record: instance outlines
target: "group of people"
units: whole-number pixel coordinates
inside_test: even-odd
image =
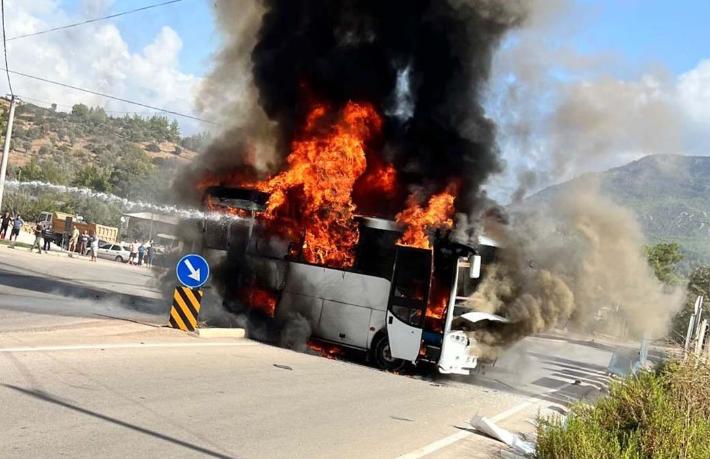
[[[0,219],[0,239],[4,239],[7,237],[8,229],[10,229],[9,239],[10,243],[10,247],[14,247],[21,230],[25,223],[19,213],[12,215],[6,211]],[[36,248],[40,252],[50,250],[52,238],[52,234],[51,227],[45,227],[38,221],[33,229],[35,238],[33,246],[29,249],[32,251]]]
[[[90,234],[85,230],[81,233],[78,228],[74,227],[72,231],[72,236],[70,237],[68,249],[70,258],[74,253],[78,253],[82,255],[91,255],[90,261],[96,261],[98,253],[99,240],[98,236],[93,233]]]
[[[134,239],[134,242],[129,245],[129,256],[128,263],[134,265],[142,266],[144,264],[149,267],[153,265],[156,254],[154,245],[152,240],[144,243]]]
[[[33,230],[35,238],[34,243],[30,249],[30,253],[36,248],[41,255],[42,251],[49,252],[51,248],[51,243],[53,239],[53,234],[51,226],[47,225],[37,222]]]
[[[19,213],[11,216],[9,212],[6,211],[2,216],[0,223],[0,239],[6,239],[8,230],[11,228],[9,239],[11,243],[17,240],[17,238],[24,223],[23,219]]]
[[[90,257],[91,262],[97,260],[99,245],[99,239],[97,235],[86,230],[82,232],[75,226],[72,231],[68,246],[68,253],[71,258],[75,252]],[[132,265],[145,266],[153,266],[156,256],[156,251],[153,241],[141,242],[136,240],[128,246],[129,254],[128,263]],[[6,239],[9,230],[10,247],[14,247],[21,230],[25,223],[19,213],[13,215],[5,211],[0,220],[0,240]],[[44,251],[49,253],[54,236],[51,224],[37,222],[33,229],[35,239],[30,251],[31,253],[36,249],[40,254]]]

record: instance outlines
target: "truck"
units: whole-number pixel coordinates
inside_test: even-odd
[[[229,251],[233,262],[233,277],[225,286],[228,297],[230,285],[234,286],[235,303],[224,303],[232,310],[238,304],[283,323],[297,314],[308,321],[313,339],[364,352],[376,367],[396,372],[408,364],[428,363],[435,366],[439,373],[467,375],[478,363],[476,343],[469,332],[479,326],[507,322],[503,317],[472,310],[466,301],[481,281],[484,267],[494,261],[497,244],[493,240],[481,237],[475,246],[441,240],[431,250],[396,244],[402,232],[394,221],[364,216],[357,217],[360,235],[354,265],[346,269],[310,264],[293,255],[292,244],[264,233],[256,216],[267,198],[253,190],[209,189],[211,203],[219,202],[244,211],[239,217],[217,221],[208,218],[202,222],[203,235],[200,249]]]
[[[82,233],[85,231],[90,234],[95,234],[101,242],[116,243],[118,239],[118,228],[103,225],[95,223],[84,222],[81,217],[61,212],[40,212],[39,222],[44,228],[50,227],[52,232],[52,239],[56,244],[60,245],[69,240],[74,226]]]

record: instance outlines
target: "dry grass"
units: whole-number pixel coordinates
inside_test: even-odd
[[[672,458],[705,459],[710,458],[710,367],[692,362],[673,361],[652,372],[646,372],[611,385],[609,397],[601,398],[595,406],[581,405],[574,406],[565,422],[559,417],[540,420],[536,458],[572,459],[661,458]]]

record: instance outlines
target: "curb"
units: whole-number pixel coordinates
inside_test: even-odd
[[[198,328],[195,332],[199,337],[204,338],[245,338],[246,334],[245,329],[241,328]]]

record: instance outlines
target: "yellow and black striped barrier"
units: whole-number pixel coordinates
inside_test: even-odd
[[[202,291],[198,289],[192,289],[187,287],[177,286],[174,292],[172,305],[169,322],[172,327],[186,331],[193,331],[198,328],[198,315],[200,310],[202,297]]]

